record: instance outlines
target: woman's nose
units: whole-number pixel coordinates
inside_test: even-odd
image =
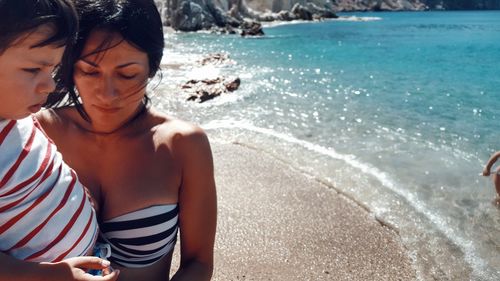
[[[114,82],[111,77],[104,77],[101,81],[101,86],[97,91],[97,96],[103,101],[111,101],[115,100],[118,96],[118,94],[116,86]]]

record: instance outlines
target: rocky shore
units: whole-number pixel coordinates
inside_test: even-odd
[[[161,12],[164,24],[178,31],[189,31],[210,30],[221,33],[239,33],[244,36],[249,35],[264,35],[259,22],[280,21],[305,20],[319,20],[327,18],[335,18],[338,16],[334,12],[333,6],[327,2],[321,4],[317,4],[313,2],[308,2],[303,5],[297,2],[291,6],[278,11],[270,10],[258,3],[248,3],[242,0],[230,1],[196,0],[157,0],[156,3]]]
[[[336,12],[361,11],[409,11],[430,10],[493,9],[500,9],[500,2],[496,0],[457,1],[452,0],[154,0],[161,12],[164,24],[178,31],[187,31],[210,30],[221,33],[239,33],[243,35],[263,35],[262,30],[257,29],[258,33],[250,30],[246,26],[254,26],[260,22],[303,20],[318,20],[337,17]]]

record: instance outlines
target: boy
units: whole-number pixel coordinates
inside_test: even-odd
[[[91,276],[85,269],[104,269],[110,264],[96,257],[79,257],[91,252],[98,232],[96,217],[89,198],[73,171],[64,163],[60,154],[31,115],[39,110],[46,101],[47,95],[56,89],[52,74],[59,64],[67,46],[71,46],[76,37],[77,19],[74,9],[69,0],[0,0],[0,252],[0,280],[116,280],[118,271],[103,277]]]
[[[500,206],[500,165],[493,173],[492,178],[497,194],[496,198],[493,203],[499,206]],[[485,166],[483,170],[483,176],[490,176],[491,174],[491,169],[494,164],[500,157],[500,151],[496,151],[490,158]]]

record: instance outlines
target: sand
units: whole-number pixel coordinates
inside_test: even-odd
[[[239,144],[212,142],[218,197],[218,221],[215,250],[215,266],[213,280],[416,280],[415,273],[411,261],[396,232],[382,225],[366,210],[351,200],[297,169],[269,155],[254,148]],[[179,253],[177,247],[172,271],[175,271]]]

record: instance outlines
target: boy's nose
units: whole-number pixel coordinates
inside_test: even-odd
[[[54,79],[51,74],[46,74],[42,79],[39,84],[38,86],[37,93],[44,94],[48,94],[54,91],[55,91],[56,85]]]

